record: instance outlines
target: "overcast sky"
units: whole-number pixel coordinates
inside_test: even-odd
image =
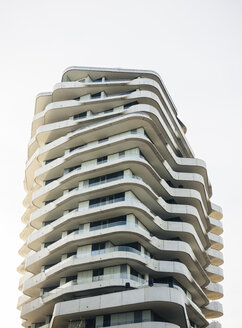
[[[4,310],[1,316],[1,327],[20,327],[21,321],[16,307],[18,294],[17,290],[19,275],[15,269],[22,259],[16,254],[23,243],[18,236],[24,225],[19,221],[23,212],[22,201],[25,195],[23,184],[25,163],[36,94],[45,91],[51,91],[55,83],[59,82],[64,69],[69,66],[91,66],[148,69],[157,71],[161,76],[178,110],[178,115],[188,128],[187,136],[196,156],[206,161],[214,193],[212,200],[223,207],[224,219],[225,263],[223,267],[225,274],[224,318],[220,320],[225,328],[237,327],[241,326],[241,271],[242,267],[241,250],[242,228],[241,205],[241,186],[242,181],[241,166],[241,134],[242,116],[241,112],[242,98],[241,94],[242,78],[242,0],[116,0],[47,0],[2,0],[0,6],[1,59],[0,63],[1,81],[1,130],[0,128],[2,185],[1,192],[1,271],[1,300]]]

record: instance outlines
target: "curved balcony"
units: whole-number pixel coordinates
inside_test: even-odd
[[[222,298],[224,296],[223,291],[223,286],[218,283],[212,283],[210,282],[204,289],[204,291],[209,300],[216,300]]]
[[[19,255],[23,257],[27,256],[28,254],[31,250],[28,246],[26,242],[25,242],[23,246],[21,247],[19,251]]]
[[[208,276],[211,281],[211,282],[215,283],[220,282],[224,279],[223,272],[222,268],[218,267],[219,266],[211,265],[211,264],[204,270],[206,271]]]
[[[83,178],[87,181],[89,177],[92,177],[104,175],[108,173],[112,173],[116,171],[124,171],[129,168],[137,177],[142,176],[142,180],[146,183],[158,194],[162,196],[166,199],[173,199],[182,204],[186,204],[189,203],[197,208],[200,214],[203,218],[203,222],[207,223],[207,215],[199,192],[191,189],[185,189],[173,188],[168,185],[164,179],[161,179],[148,162],[138,154],[128,154],[120,158],[117,156],[108,160],[101,165],[95,162],[89,164],[83,167],[78,168],[70,172],[42,187],[33,193],[32,198],[33,204],[38,207],[40,207],[43,201],[50,199],[55,199],[63,195],[63,190],[78,185]]]
[[[160,165],[163,163],[157,162],[157,160],[162,161],[162,158],[158,159],[155,153],[155,148],[147,139],[143,134],[137,135],[135,137],[136,141],[133,145],[133,147],[138,146],[141,141],[140,147],[145,153],[148,149],[143,147],[148,141],[150,150],[154,151],[154,155],[149,154],[149,158],[153,159],[157,166],[155,164],[154,166],[157,172],[162,176],[166,176],[168,181],[170,179],[176,184],[175,180],[178,180],[177,185],[183,184],[185,188],[196,189],[200,192],[203,198],[204,192],[204,188],[201,189],[203,182],[204,181],[198,178],[202,178],[200,175],[194,174],[177,173],[171,170],[171,169],[167,162],[164,167]],[[90,158],[89,156],[92,154],[94,149],[100,149],[100,146],[104,151],[102,144],[100,144],[90,146],[79,149],[77,151],[66,154],[63,158],[58,159],[38,170],[37,171],[36,179],[39,179],[38,183],[42,183],[44,179],[46,179],[45,175],[48,173],[48,177],[51,174],[55,176],[62,176],[65,168],[69,166],[75,165],[75,161],[79,160],[79,165],[82,160],[76,157],[85,154],[85,161]],[[113,140],[108,140],[105,149],[105,153],[110,145],[114,145],[112,144],[117,142],[116,148],[119,144],[123,148],[125,144],[134,141],[134,135],[132,136],[128,132],[126,136],[120,136],[117,141]],[[126,148],[132,148],[132,144],[128,144]],[[196,184],[196,181],[202,185]],[[205,205],[207,201],[204,200]],[[91,149],[93,151],[90,153]],[[93,154],[91,158],[93,158]]]
[[[144,103],[152,105],[159,111],[159,113],[164,120],[164,125],[170,126],[173,128],[169,131],[173,135],[174,141],[178,142],[180,148],[184,153],[184,157],[190,157],[193,155],[189,148],[188,144],[185,142],[181,142],[180,139],[184,140],[184,136],[183,131],[180,135],[178,140],[177,136],[181,130],[180,126],[176,129],[165,111],[162,110],[163,106],[159,98],[156,94],[151,91],[138,90],[134,90],[131,94],[129,91],[116,94],[111,94],[104,98],[93,99],[91,96],[87,97],[86,96],[78,102],[83,106],[87,105],[91,105],[93,109],[97,108],[100,110],[105,110],[103,104],[103,103],[107,105],[109,101],[116,107],[122,105],[121,101],[130,100],[134,101],[135,100]],[[38,114],[34,119],[34,123],[36,123],[36,119],[38,119],[38,125],[43,124],[44,119],[47,123],[50,119],[50,114],[55,120],[59,120],[63,119],[60,117],[62,106],[60,105],[64,102],[73,102],[73,100],[63,100],[57,102],[57,107],[58,111],[53,111],[54,102],[46,106],[45,110]],[[75,88],[70,88],[71,92],[76,91]],[[82,85],[78,83],[78,86]],[[175,131],[179,129],[179,132]],[[175,147],[178,149],[178,146]],[[88,92],[85,93],[88,94]]]
[[[89,270],[98,266],[108,265],[107,266],[118,264],[116,263],[123,264],[127,263],[140,272],[144,272],[148,270],[149,274],[155,277],[165,276],[169,275],[173,277],[193,295],[193,301],[200,305],[208,304],[208,300],[201,288],[192,276],[190,272],[184,264],[179,262],[167,261],[148,260],[143,256],[135,252],[119,251],[112,254],[108,253],[98,254],[91,257],[82,257],[74,256],[65,260],[58,264],[34,276],[25,282],[23,288],[24,293],[32,297],[38,297],[40,293],[40,289],[47,285],[58,285],[61,277],[63,277],[63,274],[67,276],[75,274],[79,271]]]
[[[222,208],[220,206],[215,204],[211,202],[211,213],[209,213],[210,216],[215,219],[220,220],[222,219],[223,215]]]
[[[193,205],[196,209],[199,208],[199,193],[196,194],[196,191],[190,190],[179,189],[175,189],[171,192],[174,193],[168,197],[166,193],[166,199],[172,197],[178,201],[182,204],[190,203],[190,205]],[[34,197],[35,201],[39,200],[39,202],[43,201],[43,200],[47,201],[48,199],[52,199],[58,196],[63,194],[62,189],[67,187],[62,185],[62,188],[58,188],[60,185],[60,181],[58,180],[51,183],[47,186],[39,190],[38,194]],[[107,183],[120,179],[120,180],[125,178],[125,175],[119,177],[96,183],[96,185],[104,185]],[[71,182],[75,185],[73,178],[77,177],[78,182],[79,172],[83,170],[76,170],[75,175],[71,174],[72,177]],[[170,188],[165,181],[161,181],[161,185],[159,182],[157,187],[162,185],[166,186],[165,190],[168,191],[168,186]],[[41,195],[44,190],[46,195],[48,192],[48,198],[43,198],[44,196],[37,198],[37,195]],[[93,184],[85,184],[80,188],[89,188],[95,185]],[[151,181],[153,176],[146,174],[145,182],[150,179]],[[93,171],[88,171],[91,176],[94,177],[93,172],[97,174],[95,171],[96,165]],[[131,177],[139,180],[144,181],[137,176]],[[132,165],[125,163],[128,165],[132,168]],[[80,189],[77,186],[75,189],[76,190]],[[164,190],[161,186],[159,190]],[[58,194],[57,191],[60,189],[61,190]],[[84,170],[84,175],[86,171],[88,170]],[[85,180],[84,183],[89,181]],[[112,168],[115,170],[115,167]],[[122,160],[121,163],[122,166]],[[120,162],[117,163],[120,164]]]
[[[22,306],[29,302],[30,300],[31,302],[31,297],[30,297],[26,295],[22,295],[18,298],[17,309],[20,310],[21,310]]]
[[[88,291],[88,296],[97,295],[99,289],[99,293],[104,293],[115,291],[120,291],[128,289],[132,289],[140,287],[142,285],[147,285],[148,283],[144,280],[132,275],[128,274],[116,274],[114,275],[105,275],[101,279],[97,281],[85,282],[74,280],[53,289],[49,292],[44,293],[43,295],[22,306],[21,315],[22,319],[28,320],[35,321],[39,314],[39,310],[43,313],[52,313],[55,303],[62,300],[64,296],[66,300],[69,296],[77,294],[82,298],[86,296]],[[130,286],[127,289],[127,284]]]
[[[223,309],[222,304],[216,301],[212,301],[204,308],[202,308],[202,311],[206,318],[208,319],[212,319],[220,317],[223,315]]]
[[[25,183],[27,194],[24,200],[26,210],[21,219],[26,225],[20,236],[25,242],[19,251],[26,259],[17,269],[25,275],[20,279],[19,288],[25,295],[19,298],[18,308],[22,310],[23,325],[45,328],[72,328],[76,325],[84,324],[101,325],[105,315],[109,317],[111,328],[151,328],[200,327],[220,327],[215,323],[209,325],[206,319],[219,317],[223,313],[220,303],[213,301],[223,297],[223,288],[216,282],[223,281],[223,270],[219,267],[223,262],[222,252],[223,241],[220,235],[224,230],[221,223],[222,209],[210,201],[212,190],[208,177],[205,162],[195,158],[185,136],[186,128],[177,116],[175,108],[159,76],[151,71],[96,69],[72,67],[65,72],[61,83],[55,85],[52,93],[41,94],[37,97],[31,137],[29,144]],[[112,315],[117,313],[126,315],[126,311],[134,311],[134,320],[118,326]],[[143,311],[150,311],[149,322],[143,322]]]
[[[25,268],[29,271],[36,274],[41,271],[41,266],[46,264],[60,262],[55,265],[61,265],[61,258],[62,254],[76,252],[78,246],[85,245],[98,242],[102,242],[108,240],[114,243],[134,242],[138,241],[141,245],[144,244],[146,249],[158,260],[169,258],[178,259],[187,266],[194,275],[195,277],[197,269],[202,274],[203,269],[202,269],[193,252],[189,244],[179,241],[160,240],[155,237],[150,237],[148,233],[138,228],[126,227],[108,228],[102,231],[96,231],[84,233],[74,233],[58,241],[36,253],[26,258],[25,263]],[[113,252],[117,249],[118,251],[125,250],[126,246],[116,246],[116,247],[104,249],[103,252]],[[90,256],[95,255],[92,251],[85,256]],[[129,252],[136,250],[127,248]],[[137,251],[141,256],[147,256]],[[202,275],[206,278],[205,273]]]
[[[157,161],[156,154],[153,161],[157,162],[156,172],[162,176],[166,177],[167,180],[172,180],[175,185],[179,186],[182,184],[185,188],[194,189],[198,190],[203,198],[203,182],[199,180],[199,175],[194,174],[178,173],[172,171],[167,162],[163,167],[161,162]],[[85,160],[89,158],[87,158],[86,148],[67,154],[62,158],[58,159],[38,170],[37,171],[36,179],[40,179],[39,182],[40,183],[47,179],[47,172],[49,178],[50,174],[57,177],[63,175],[64,169],[71,166],[76,165],[78,157],[85,154]],[[139,159],[139,154],[136,161],[134,157],[133,159],[134,165],[139,160],[140,164],[149,169],[150,165],[146,160]],[[117,140],[118,144],[124,144],[130,140],[134,140],[128,133],[126,137],[127,138],[123,137]],[[137,136],[143,145],[142,141],[148,142],[142,134]],[[123,165],[127,165],[126,160],[129,160],[129,154],[122,160]],[[108,158],[107,162],[105,166],[111,165],[113,164],[112,160]],[[150,151],[154,147],[150,144]],[[99,165],[99,169],[101,170],[103,165]],[[99,149],[101,145],[97,145],[97,149]],[[201,203],[202,207],[204,203],[204,197],[203,200],[203,204]],[[65,179],[64,176],[59,179]],[[205,219],[204,223],[207,224],[206,221]],[[129,161],[132,161],[131,157]],[[78,163],[80,164],[80,158]],[[148,157],[152,157],[151,155]],[[73,159],[71,162],[71,158]],[[155,172],[154,170],[151,171]],[[72,161],[75,160],[75,162]]]
[[[66,69],[63,74],[61,82],[69,81],[90,82],[95,83],[96,79],[105,77],[104,82],[105,80],[112,81],[117,81],[121,82],[125,79],[130,81],[129,83],[133,83],[134,79],[136,84],[138,82],[135,80],[141,80],[146,79],[150,80],[150,84],[158,85],[157,89],[158,89],[161,96],[161,99],[164,103],[164,107],[168,114],[172,113],[176,115],[177,111],[168,93],[160,76],[156,72],[148,70],[136,71],[138,70],[123,69],[119,70],[109,69],[92,68],[72,66]],[[66,78],[68,73],[68,79]]]
[[[211,228],[210,232],[214,234],[219,235],[223,233],[223,227],[222,222],[218,220],[211,217],[209,217],[209,221],[211,226]]]
[[[115,293],[115,297],[111,294],[70,301],[57,303],[54,308],[53,315],[50,326],[51,328],[64,327],[69,318],[77,318],[80,313],[84,316],[89,316],[93,313],[105,314],[106,313],[113,312],[112,308],[116,308],[120,312],[124,312],[136,307],[136,308],[143,309],[148,308],[152,305],[153,310],[165,319],[167,318],[168,312],[174,314],[169,317],[170,322],[172,317],[173,323],[179,326],[186,326],[187,318],[184,311],[185,308],[194,322],[202,326],[208,324],[208,323],[198,308],[190,301],[186,297],[183,291],[178,290],[174,288],[160,287],[155,288],[147,287],[147,288]]]
[[[24,282],[34,276],[33,275],[33,274],[29,272],[27,272],[23,275],[22,276],[19,281],[19,285],[18,288],[21,292],[22,291]]]
[[[24,241],[28,240],[27,239],[31,234],[32,233],[36,231],[37,230],[28,223],[26,225],[20,234],[20,238]]]
[[[62,231],[66,229],[66,231],[75,229],[77,234],[79,230],[79,219],[84,224],[88,222],[93,222],[98,219],[105,219],[111,216],[110,211],[114,216],[119,216],[122,214],[128,214],[132,211],[141,223],[155,236],[161,239],[168,238],[172,239],[178,236],[182,240],[192,245],[193,250],[196,256],[198,257],[201,264],[208,260],[206,253],[194,228],[191,224],[184,222],[173,222],[165,221],[151,213],[149,209],[145,205],[138,201],[132,200],[126,200],[123,202],[106,206],[102,211],[102,213],[96,208],[91,209],[90,212],[86,210],[77,212],[71,212],[43,227],[31,234],[27,242],[28,247],[36,251],[39,251],[41,243],[48,242],[55,240],[57,241],[62,238]],[[130,227],[137,227],[137,225],[127,222],[125,224]],[[200,259],[202,254],[203,254],[204,259]],[[117,223],[111,226],[120,225]],[[120,222],[122,226],[125,222]],[[106,228],[110,228],[108,224]]]
[[[169,136],[169,132],[167,129],[167,127],[162,120],[158,112],[154,107],[149,105],[137,104],[138,105],[133,105],[127,109],[120,109],[113,111],[111,115],[111,119],[121,113],[137,114],[138,111],[141,118],[143,115],[141,113],[149,115],[152,119],[152,122],[145,126],[146,129],[152,139],[154,139],[159,149],[162,149],[162,153],[165,153],[173,164],[172,167],[178,171],[187,171],[194,173],[198,173],[205,177],[203,178],[207,181],[207,174],[205,162],[199,159],[177,157],[172,149],[169,145],[166,148],[163,143],[157,139],[157,134],[159,135],[161,130],[164,131],[163,135],[166,134]],[[46,143],[47,139],[43,139],[44,135],[50,140],[54,140],[63,135],[76,129],[76,125],[81,126],[81,124],[94,123],[98,120],[102,120],[106,118],[107,122],[107,114],[102,112],[100,113],[91,115],[78,121],[74,121],[70,119],[56,123],[47,124],[40,126],[36,132],[36,137],[41,134],[41,138],[38,142],[39,145]],[[158,131],[154,125],[151,129],[150,125],[154,122],[159,126]],[[136,127],[141,123],[145,124],[145,122],[139,122],[139,118],[137,117],[138,122],[132,127]],[[119,117],[120,120],[124,119],[124,117]],[[70,115],[70,110],[68,110],[68,115]],[[65,117],[69,119],[69,116]]]
[[[31,215],[30,220],[31,225],[39,229],[43,221],[46,221],[60,218],[65,210],[69,207],[77,207],[80,202],[88,201],[91,197],[93,198],[102,196],[103,197],[109,194],[120,192],[131,191],[142,203],[146,204],[159,215],[167,218],[176,216],[180,216],[185,221],[192,224],[198,230],[200,239],[204,241],[207,237],[197,209],[190,205],[167,204],[161,197],[158,198],[156,194],[152,191],[150,187],[141,180],[134,178],[123,178],[122,180],[104,184],[105,185],[91,187],[78,190],[74,190],[36,211]]]
[[[207,250],[207,254],[208,254],[212,265],[220,266],[221,265],[224,263],[223,256],[222,252],[219,251],[215,249],[210,248]]]
[[[95,129],[95,134],[98,140],[98,131],[103,134],[106,128],[110,136],[110,126],[116,134],[118,131],[122,132],[127,129],[127,122],[131,129],[139,124],[144,127],[147,132],[152,136],[155,132],[155,127],[152,123],[154,122],[147,114],[141,113],[133,113],[131,114],[122,116],[111,119],[111,120],[99,123],[97,127],[92,125],[86,128],[82,129],[77,132],[73,132],[64,137],[62,137],[43,147],[36,153],[32,157],[27,165],[27,171],[29,166],[38,155],[38,159],[41,163],[44,157],[44,152],[54,152],[58,158],[58,156],[63,156],[63,147],[68,148],[68,143],[75,139],[80,135],[85,134],[85,139],[88,144],[88,136],[91,142],[92,141],[90,138],[93,134],[93,129]],[[156,146],[168,155],[169,161],[177,171],[186,170],[193,172],[198,172],[203,175],[206,182],[206,169],[196,170],[198,168],[201,161],[188,158],[180,158],[176,157],[174,152],[168,147],[167,149],[161,142]],[[152,139],[157,140],[157,133],[159,136],[159,129]],[[57,146],[59,149],[59,154],[57,151]]]
[[[219,251],[223,249],[223,238],[220,236],[219,236],[216,234],[209,232],[208,235],[209,239],[211,243],[211,248]]]

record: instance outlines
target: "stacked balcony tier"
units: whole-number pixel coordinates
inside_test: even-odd
[[[147,71],[71,67],[64,72],[61,82],[54,86],[53,92],[37,95],[31,137],[29,144],[25,180],[26,195],[24,202],[26,210],[22,217],[25,227],[21,234],[24,243],[19,252],[25,260],[17,267],[22,276],[18,287],[23,293],[18,302],[24,328],[99,328],[104,327],[121,328],[185,328],[220,327],[220,323],[210,320],[221,316],[223,312],[219,299],[223,296],[223,289],[220,283],[223,279],[222,233],[223,229],[221,222],[222,212],[220,207],[211,202],[212,191],[205,163],[195,157],[185,137],[186,128],[179,118],[173,103],[157,72]]]

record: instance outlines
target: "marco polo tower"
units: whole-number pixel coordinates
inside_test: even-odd
[[[186,127],[178,117],[173,103],[158,74],[152,71],[71,67],[64,72],[61,82],[55,85],[52,92],[39,94],[36,99],[35,111],[28,151],[25,180],[26,195],[24,202],[26,210],[22,218],[26,228],[20,233],[25,245],[19,250],[24,259],[17,269],[22,274],[19,287],[23,294],[18,301],[24,328],[183,328],[222,327],[216,318],[222,316],[223,312],[219,299],[224,295],[220,283],[223,279],[222,262],[222,209],[210,201],[212,191],[205,163],[195,157],[185,137]]]

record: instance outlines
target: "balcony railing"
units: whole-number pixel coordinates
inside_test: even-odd
[[[118,140],[120,138],[123,136],[127,135],[136,135],[141,136],[145,138],[149,139],[143,132],[135,131],[137,132],[132,131],[128,131],[124,134],[120,134],[112,136],[109,137],[105,142]],[[67,154],[71,154],[75,151],[79,151],[80,149],[84,149],[89,147],[89,144],[83,144],[85,145],[80,145],[80,148],[76,148],[74,151],[74,149]],[[47,162],[49,161],[53,162],[58,159],[62,158],[66,156],[66,154],[65,154],[62,156],[58,157],[51,160],[47,160]],[[76,132],[81,130],[86,129],[86,127],[82,127],[72,133],[75,134],[76,134]],[[96,126],[100,125],[100,121],[99,123],[96,123],[91,126],[92,128]],[[46,163],[43,165],[47,165]],[[68,136],[71,137],[71,136],[72,135]],[[71,147],[70,149],[72,149]]]
[[[53,265],[44,271],[46,274],[49,270],[53,270],[53,268],[59,268],[57,267],[64,264],[62,263],[68,262],[72,259],[78,259],[97,255],[110,253],[115,252],[127,252],[134,253],[146,259],[150,259],[150,256],[147,255],[141,252],[136,249],[129,246],[114,246],[116,247],[107,248],[95,251],[92,251],[82,255],[82,256],[77,254],[69,257],[68,258]]]
[[[93,227],[89,227],[89,229],[81,230],[79,230],[79,229],[70,233],[66,236],[58,240],[51,243],[52,247],[53,247],[54,244],[60,242],[58,241],[63,240],[67,238],[72,235],[77,235],[94,231],[106,229],[113,227],[120,226],[125,226],[129,227],[136,228],[146,233],[150,236],[153,236],[149,232],[136,223],[129,222],[125,221],[116,221],[118,222],[114,222],[103,224],[98,225]],[[46,242],[45,248],[46,247],[48,247]],[[72,210],[75,211],[77,210]]]
[[[63,285],[51,290],[51,291],[44,293],[43,296],[46,297],[50,295],[55,294],[59,291],[70,286],[77,285],[82,285],[90,283],[93,283],[97,281],[105,281],[109,280],[122,279],[131,280],[136,282],[140,284],[144,284],[148,282],[146,280],[131,274],[126,273],[122,273],[118,272],[120,273],[108,274],[107,274],[96,276],[91,277],[91,280],[80,281],[80,280],[77,281],[76,279],[68,282],[65,284],[63,284]]]
[[[150,256],[149,256],[134,248],[129,246],[114,246],[116,247],[107,248],[96,250],[91,252],[91,255],[95,255],[104,254],[112,252],[129,252],[137,254],[147,259],[150,259]],[[78,259],[78,257],[80,256],[76,255]],[[90,254],[86,255],[89,256],[90,256]]]
[[[128,202],[129,205],[135,205],[140,206],[148,213],[152,216],[156,217],[156,213],[151,210],[139,200],[138,199],[130,198],[129,197],[124,199],[125,202]],[[69,213],[65,214],[59,218],[55,220],[44,221],[45,224],[43,228],[49,224],[53,223],[54,222],[58,222],[58,220],[62,220],[64,216],[69,215],[71,213],[79,212],[80,213],[84,210],[82,209],[76,208],[74,209],[69,211]],[[37,234],[39,231],[34,232]],[[78,233],[79,230],[78,229],[76,233]],[[86,210],[88,209],[87,207]],[[107,205],[109,205],[108,203]]]

